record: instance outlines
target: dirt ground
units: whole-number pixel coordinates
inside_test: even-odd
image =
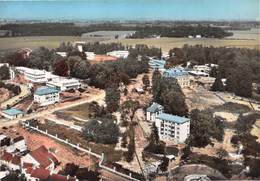
[[[1,102],[5,101],[11,97],[11,92],[4,88],[0,88],[0,96],[1,94],[0,98],[0,102]]]
[[[222,105],[224,102],[215,95],[214,94],[213,92],[209,91],[204,88],[200,86],[198,87],[196,87],[183,89],[183,93],[185,94],[186,98],[186,103],[188,107],[189,110],[195,109],[199,109],[201,110],[213,107],[217,105]]]
[[[260,120],[257,120],[255,124],[253,125],[253,129],[251,130],[251,134],[258,137],[259,138],[255,141],[258,141],[260,144]]]
[[[216,117],[217,116],[221,117],[225,119],[226,119],[227,122],[233,122],[237,121],[239,114],[232,113],[228,112],[223,112],[225,111],[221,112],[216,112],[214,113]]]
[[[231,139],[234,134],[235,134],[234,131],[235,130],[227,129],[225,130],[225,134],[222,142],[219,142],[215,140],[213,141],[214,145],[213,147],[209,145],[205,147],[201,148],[194,147],[193,146],[192,151],[200,154],[204,154],[210,156],[217,156],[217,152],[219,149],[223,149],[230,153],[233,153],[237,151],[237,148],[233,147],[233,145],[231,143]],[[227,159],[233,160],[233,158],[228,156]]]
[[[61,163],[60,167],[64,167],[66,163],[70,163],[72,162],[80,166],[81,167],[87,167],[93,164],[94,162],[90,159],[89,159],[88,155],[80,155],[75,151],[73,150],[68,146],[63,145],[65,144],[61,144],[50,138],[40,134],[34,133],[36,132],[29,131],[21,127],[17,126],[14,127],[7,130],[1,130],[3,133],[12,137],[16,137],[18,134],[24,136],[25,139],[28,147],[30,151],[34,150],[43,145],[47,147],[46,148],[55,150],[55,154],[57,158]]]

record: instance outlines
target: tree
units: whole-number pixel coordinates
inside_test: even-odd
[[[79,168],[79,166],[74,164],[75,163],[67,163],[65,166],[64,171],[63,169],[64,175],[69,175],[73,177],[76,175],[77,171]]]
[[[166,172],[168,168],[169,162],[169,157],[168,159],[165,155],[162,159],[162,162],[159,167],[161,168],[159,169],[163,172]]]
[[[5,80],[10,79],[10,75],[9,68],[6,66],[1,66],[0,69],[0,80]]]
[[[152,126],[152,131],[149,138],[149,142],[147,146],[147,147],[143,150],[148,151],[152,153],[159,154],[164,154],[165,150],[165,144],[160,141],[159,139],[158,130],[154,122]]]
[[[107,107],[108,112],[112,112],[111,113],[116,111],[119,107],[120,95],[120,91],[115,87],[110,87],[112,88],[108,88],[104,91],[106,92],[105,99],[105,100]]]
[[[68,66],[65,60],[66,59],[59,59],[61,60],[57,60],[54,64],[54,67],[53,68],[54,74],[65,77],[68,76],[69,67]]]
[[[219,75],[218,74],[211,88],[212,91],[224,91],[225,89],[223,83],[221,79],[221,76]]]
[[[85,136],[85,138],[91,141],[93,141],[97,143],[110,144],[116,144],[118,141],[119,133],[119,129],[114,119],[106,118],[93,118],[85,124],[83,131],[83,133]]]
[[[127,162],[131,162],[133,160],[135,151],[135,134],[133,124],[130,124],[129,131],[128,129],[129,142],[127,147],[128,149],[124,154],[124,156]]]
[[[149,78],[147,74],[145,74],[142,79],[142,80],[144,87],[145,91],[150,85],[150,81]]]
[[[208,144],[212,144],[211,138],[214,138],[218,140],[218,141],[222,141],[223,139],[224,131],[224,127],[223,123],[219,120],[214,118],[212,113],[208,111],[200,111],[196,109],[191,111],[191,116],[190,114],[191,119],[190,132],[190,145],[193,146],[200,147],[204,147],[208,145]]]
[[[226,150],[222,149],[218,149],[217,154],[219,159],[222,159],[228,156],[228,152]]]
[[[89,115],[90,118],[101,117],[102,117],[106,114],[105,110],[103,106],[99,106],[99,104],[95,101],[91,101],[93,102],[89,103],[88,107]]]

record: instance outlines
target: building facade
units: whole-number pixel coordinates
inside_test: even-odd
[[[59,94],[60,91],[57,89],[52,87],[44,86],[42,87],[40,87],[35,91],[34,96],[34,101],[40,104],[40,106],[44,106],[52,104],[59,102],[60,97]]]
[[[168,77],[175,78],[180,86],[183,88],[188,87],[190,87],[191,83],[191,77],[187,71],[183,68],[182,67],[179,67],[175,68],[167,69],[163,74],[164,77]]]
[[[155,122],[155,119],[158,114],[162,113],[164,108],[163,107],[163,106],[157,103],[153,102],[151,106],[147,108],[146,113],[146,119],[151,122]]]
[[[124,59],[128,57],[129,53],[129,51],[120,50],[118,51],[107,52],[108,57],[109,56],[113,56],[119,58],[124,58]]]
[[[161,140],[166,140],[164,141],[170,140],[175,141],[179,143],[184,143],[187,138],[189,137],[190,131],[190,119],[183,117],[173,115],[164,113],[160,113],[157,117],[156,115],[155,124],[158,129],[158,133]]]
[[[8,119],[12,119],[10,120],[22,117],[24,114],[24,112],[18,109],[14,108],[10,108],[10,109],[3,110],[1,113],[2,116]]]
[[[79,89],[81,87],[81,83],[76,79],[69,79],[63,78],[59,78],[57,79],[53,79],[53,80],[46,83],[47,86],[56,88],[60,90],[60,91],[64,91],[74,89]]]

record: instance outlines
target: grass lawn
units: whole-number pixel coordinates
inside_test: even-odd
[[[58,112],[61,113],[61,112],[65,114],[64,115],[73,117],[77,117],[81,119],[88,119],[89,117],[89,103],[85,103],[85,104],[80,105],[64,110]]]
[[[81,41],[92,42],[96,41],[105,40],[101,38],[82,38],[79,36],[29,36],[27,37],[14,37],[4,38],[0,38],[0,51],[7,50],[13,50],[23,48],[29,48],[34,49],[40,46],[44,46],[48,48],[56,48],[63,42],[70,42]]]
[[[181,48],[184,44],[195,45],[200,44],[206,46],[212,46],[219,47],[223,46],[228,47],[251,48],[255,48],[260,49],[260,41],[256,39],[225,39],[205,38],[198,39],[180,38],[168,38],[164,37],[159,39],[155,38],[135,39],[125,39],[113,40],[103,41],[106,42],[119,42],[126,45],[145,44],[149,46],[161,47],[164,52],[168,52],[171,48],[177,47]]]

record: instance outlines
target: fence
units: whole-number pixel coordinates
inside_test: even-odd
[[[64,140],[64,139],[59,138],[57,134],[55,135],[49,134],[47,129],[44,131],[39,129],[37,125],[36,127],[31,126],[29,122],[21,122],[22,126],[28,128],[29,128],[36,131],[48,136],[65,144],[70,146],[78,150],[93,156],[101,160],[99,162],[99,167],[105,170],[113,173],[128,179],[135,181],[140,181],[140,180],[133,177],[131,173],[128,174],[130,175],[127,175],[123,173],[117,171],[116,168],[117,167],[112,168],[108,167],[103,164],[104,158],[104,154],[102,153],[101,155],[96,153],[92,152],[90,148],[88,149],[82,148],[79,143],[77,144],[70,143],[68,139]]]

